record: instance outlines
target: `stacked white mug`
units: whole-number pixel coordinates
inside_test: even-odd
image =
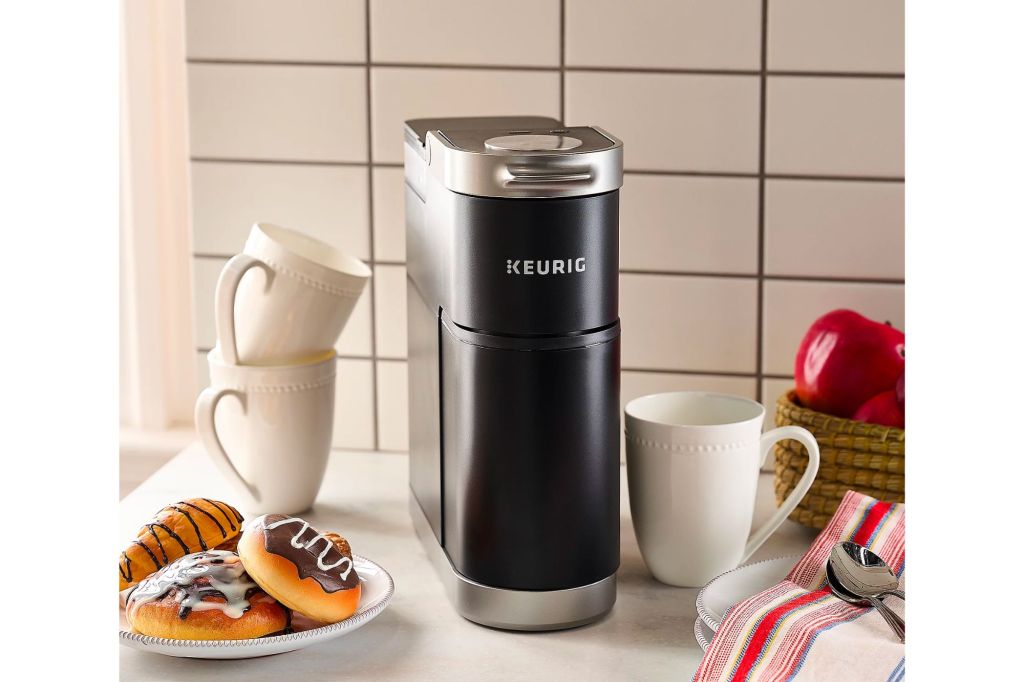
[[[372,272],[363,262],[309,236],[268,223],[254,224],[242,252],[231,258],[222,270],[215,293],[216,346],[208,355],[211,385],[198,396],[195,412],[197,429],[206,449],[222,474],[238,489],[240,507],[254,513],[296,513],[310,508],[319,490],[328,459],[333,429],[336,362],[334,347]]]

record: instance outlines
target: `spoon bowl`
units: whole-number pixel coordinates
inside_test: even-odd
[[[905,600],[904,592],[899,589],[899,580],[892,570],[882,558],[867,548],[855,542],[845,541],[833,548],[833,555],[836,555],[844,570],[840,572],[855,594],[863,596],[873,595],[877,597],[893,595]]]
[[[832,592],[835,596],[848,603],[855,605],[867,607],[872,605],[868,599],[859,597],[847,591],[835,575],[831,562],[827,562],[825,567],[826,573],[826,580]]]
[[[859,590],[860,585],[851,579],[845,567],[845,560],[846,552],[841,546],[840,542],[834,547],[825,567],[826,573],[826,579],[834,595],[849,603],[862,606],[873,606],[887,622],[901,641],[905,641],[905,621],[882,601],[878,595],[871,593],[865,593]]]

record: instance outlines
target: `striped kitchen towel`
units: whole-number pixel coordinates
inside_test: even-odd
[[[845,680],[895,682],[904,679],[904,647],[875,609],[853,606],[831,595],[825,577],[824,565],[836,541],[855,540],[883,557],[905,584],[904,504],[883,502],[849,490],[832,519],[782,583],[743,601],[730,609],[710,644],[693,678],[697,682],[726,680],[763,681],[807,680],[824,681]],[[902,615],[903,601],[889,596],[885,602]]]

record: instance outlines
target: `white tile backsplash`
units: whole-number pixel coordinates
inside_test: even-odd
[[[407,341],[406,270],[405,266],[377,265],[374,272],[376,309],[375,313],[377,353],[378,357],[403,358],[407,356]]]
[[[506,0],[432,0],[428,2],[401,0],[371,0],[371,19],[370,24],[372,57],[375,62],[528,66],[558,66],[560,46],[558,0],[517,0],[513,3]]]
[[[370,290],[374,283],[372,281],[361,295],[335,347],[339,355],[356,356],[369,356],[373,355],[371,308],[372,308]]]
[[[373,364],[372,360],[350,359],[339,359],[336,378],[336,390],[332,446],[339,448],[362,449],[371,449],[375,447],[375,434],[374,430],[375,414],[373,376]]]
[[[902,177],[904,170],[903,122],[904,106],[903,81],[898,79],[866,78],[834,78],[775,76],[767,78],[766,168],[769,173],[792,174]]]
[[[514,115],[537,115],[559,117],[559,77],[554,72],[375,67],[372,72],[373,156],[375,161],[397,163],[403,161],[404,121],[411,118],[442,116],[455,114],[463,116]]]
[[[196,349],[214,345],[213,291],[225,257],[240,250],[253,221],[277,222],[309,233],[370,262],[375,274],[336,347],[340,354],[335,445],[400,450],[407,448],[404,180],[401,165],[403,120],[414,117],[528,114],[561,117],[569,124],[596,124],[623,139],[626,174],[621,197],[620,240],[623,400],[655,391],[697,389],[760,396],[769,411],[791,377],[794,348],[813,319],[835,307],[852,307],[871,317],[903,323],[903,0],[717,0],[563,0],[405,2],[398,0],[305,0],[300,7],[277,0],[186,0]],[[197,372],[205,386],[205,355],[197,352]]]
[[[623,370],[621,380],[621,398],[623,409],[633,399],[651,394],[676,391],[702,391],[733,394],[754,399],[757,392],[756,380],[751,377],[742,377],[654,372],[643,372]]]
[[[357,162],[366,161],[366,96],[365,67],[353,67],[192,63],[188,67],[190,148],[192,157],[243,159]]]
[[[373,168],[373,206],[374,210],[373,223],[375,256],[377,260],[390,261],[405,261],[405,224],[404,193],[405,189],[404,172],[402,168]]]
[[[904,66],[904,0],[774,0],[768,3],[768,33],[770,37],[767,56],[768,68],[773,70],[902,73]]]
[[[764,286],[764,329],[763,344],[764,372],[768,374],[792,375],[796,351],[802,338],[813,321],[828,311],[839,308],[849,308],[877,321],[888,321],[898,328],[904,329],[904,296],[903,285],[792,281],[767,281]]]
[[[378,433],[378,447],[383,450],[403,451],[408,449],[408,373],[406,361],[377,361],[377,407],[379,428]]]
[[[366,168],[352,167],[282,164],[203,162],[191,163],[193,248],[197,253],[231,255],[242,250],[253,222],[270,222],[301,231],[359,258],[370,258],[368,172]]]
[[[765,431],[775,427],[776,406],[779,398],[795,387],[795,383],[792,378],[782,379],[776,379],[763,379],[761,383],[762,402],[766,408],[765,427]],[[772,465],[772,457],[770,456],[767,464]]]
[[[722,69],[757,70],[760,62],[761,0],[646,0],[627,2],[620,0],[566,0],[566,62],[569,66]]]
[[[765,273],[775,275],[899,279],[904,277],[904,242],[903,238],[904,188],[902,183],[805,180],[769,180],[765,187]]]
[[[758,191],[757,180],[750,178],[714,178],[627,174],[620,196],[620,267],[625,269],[756,274],[758,257],[757,250]]]
[[[194,258],[192,262],[194,331],[196,348],[211,349],[216,343],[216,331],[214,319],[214,295],[219,275],[227,260],[226,258]]]
[[[299,4],[274,0],[186,0],[186,54],[191,59],[220,59],[270,61],[356,62],[366,60],[365,0],[304,0]]]
[[[625,169],[640,170],[756,172],[758,163],[759,82],[757,77],[740,75],[664,74],[593,72],[567,72],[565,86],[566,123],[573,125],[599,125],[627,142],[624,149]]]
[[[756,368],[756,281],[752,279],[625,274],[620,277],[620,312],[622,323],[622,365],[624,369],[634,368],[729,372],[754,372]]]

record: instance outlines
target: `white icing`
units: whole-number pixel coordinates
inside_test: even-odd
[[[238,555],[232,552],[219,550],[211,550],[184,556],[142,581],[128,597],[128,606],[141,605],[161,598],[173,588],[179,588],[174,597],[181,607],[196,611],[219,610],[232,618],[240,618],[250,606],[245,594],[257,586],[246,573]],[[222,596],[225,602],[204,600],[203,596]],[[196,586],[195,581],[204,576],[209,584]]]
[[[291,523],[301,523],[302,527],[289,542],[295,548],[303,548],[310,550],[318,541],[323,540],[325,544],[323,551],[317,556],[317,566],[324,571],[332,570],[347,562],[347,567],[340,574],[341,580],[346,580],[353,568],[353,562],[347,557],[343,556],[342,559],[332,564],[327,564],[325,560],[330,550],[335,545],[320,532],[307,542],[303,543],[298,539],[310,528],[309,523],[299,518],[288,517],[265,526],[269,530]]]

